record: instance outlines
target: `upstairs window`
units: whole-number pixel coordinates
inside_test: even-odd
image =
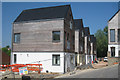
[[[15,33],[14,36],[14,43],[20,43],[20,33]]]
[[[72,21],[70,21],[70,29],[72,29]]]
[[[60,31],[53,31],[52,34],[53,38],[53,42],[60,42]]]
[[[120,42],[120,29],[118,29],[118,42]]]
[[[115,29],[111,29],[110,32],[110,42],[115,42]]]
[[[70,43],[69,32],[67,35],[67,49],[70,49]]]
[[[82,29],[82,37],[84,37],[84,33]]]

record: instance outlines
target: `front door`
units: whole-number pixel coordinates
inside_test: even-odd
[[[111,47],[111,57],[115,57],[115,47]]]
[[[119,58],[120,56],[120,49],[119,51]]]

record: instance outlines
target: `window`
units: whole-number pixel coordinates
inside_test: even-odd
[[[70,29],[72,29],[72,21],[70,21]]]
[[[64,48],[66,48],[66,32],[64,32]]]
[[[16,63],[16,54],[14,54],[14,63]]]
[[[70,49],[70,43],[69,36],[69,32],[67,35],[67,49]]]
[[[60,42],[60,31],[53,31],[52,34],[53,38],[53,42]]]
[[[74,62],[74,59],[72,55],[71,54],[70,59],[71,64],[75,63]]]
[[[84,37],[84,33],[82,29],[82,37]]]
[[[20,33],[15,33],[14,36],[14,43],[20,43]]]
[[[89,36],[89,40],[90,42],[90,38]]]
[[[27,57],[29,57],[29,54],[27,54]]]
[[[120,42],[120,29],[118,29],[118,42]]]
[[[83,51],[83,48],[81,44],[80,49],[81,47],[81,51]]]
[[[52,58],[52,64],[58,66],[60,66],[60,55],[53,55]]]
[[[110,42],[115,42],[115,29],[111,29],[110,32]]]

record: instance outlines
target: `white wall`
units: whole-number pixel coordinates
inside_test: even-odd
[[[42,64],[43,70],[42,72],[46,72],[47,69],[49,72],[58,72],[63,73],[64,71],[63,67],[64,69],[63,65],[64,66],[63,62],[64,64],[64,53],[60,52],[62,53],[56,52],[57,53],[53,52],[55,53],[44,52],[40,53],[42,52],[13,52],[13,54],[17,54],[17,60],[16,64],[38,64],[37,60],[38,61],[42,61],[39,63]],[[52,55],[54,54],[60,54],[60,66],[53,66],[52,63]]]
[[[86,55],[86,64],[92,63],[91,62],[91,55]]]
[[[108,45],[108,50],[111,54],[111,47],[115,47],[115,57],[118,57],[119,56],[120,46],[120,45]]]
[[[13,54],[17,54],[17,59],[16,64],[38,64],[38,61],[42,61],[39,63],[42,64],[43,70],[42,72],[46,72],[47,69],[49,72],[55,72],[64,73],[64,69],[67,73],[67,68],[70,67],[70,71],[74,69],[75,65],[75,54],[74,53],[70,53],[58,52],[13,52]],[[56,66],[52,65],[52,55],[54,54],[60,54],[60,66]],[[74,58],[74,62],[73,65],[70,61],[70,56],[71,54]],[[11,56],[12,62],[11,64],[14,64],[14,58],[15,57]],[[64,60],[65,62],[65,67],[64,64]]]
[[[91,55],[91,64],[93,60],[93,55]]]

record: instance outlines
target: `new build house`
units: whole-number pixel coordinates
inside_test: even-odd
[[[90,51],[91,59],[91,63],[92,63],[97,59],[96,48],[96,37],[93,36],[95,35],[90,35],[90,49],[91,47]]]
[[[85,64],[85,58],[84,45],[84,35],[85,35],[84,31],[83,20],[81,19],[74,19],[75,33],[75,51],[77,54],[77,65],[81,65]]]
[[[112,17],[108,22],[108,52],[109,52],[111,57],[119,57],[120,55],[120,21],[119,23],[120,19],[120,10],[118,10]]]
[[[85,34],[84,39],[85,37],[84,41],[85,39],[84,44],[85,51],[86,59],[85,57],[86,61],[86,64],[91,64],[91,60],[90,51],[90,34],[89,27],[84,27]]]
[[[75,51],[74,53],[75,47],[74,48],[75,40],[74,41],[75,34],[73,18],[71,9],[70,5],[61,5],[63,6],[58,6],[42,8],[32,9],[27,10],[23,10],[21,14],[19,15],[13,23],[12,42],[11,65],[12,64],[42,64],[42,68],[43,68],[42,72],[47,72],[45,71],[52,72],[57,72],[62,73],[74,70],[75,64]]]

